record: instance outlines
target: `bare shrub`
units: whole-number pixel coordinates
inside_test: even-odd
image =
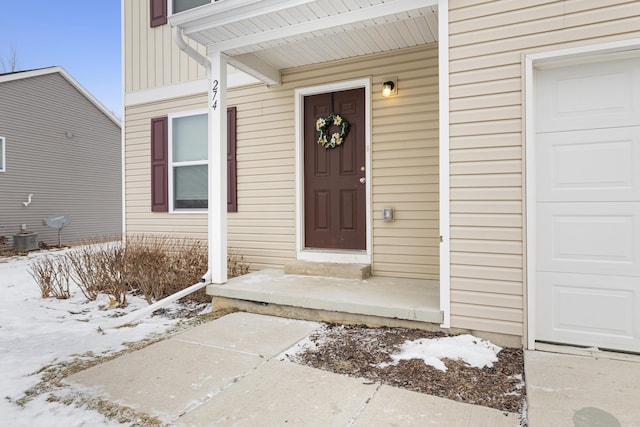
[[[198,282],[208,269],[208,255],[206,243],[201,241],[187,238],[178,239],[163,235],[129,235],[126,242],[127,274],[130,285],[141,293],[149,303],[156,301],[181,290]],[[244,262],[244,258],[235,251],[231,250],[228,257],[228,274],[230,278],[248,273],[249,266]],[[184,299],[199,302],[210,302],[211,297],[207,295],[204,288],[185,297]]]
[[[47,298],[51,296],[52,290],[52,278],[55,271],[53,265],[47,257],[45,259],[33,262],[29,268],[29,273],[35,280],[41,291],[42,298]]]
[[[43,298],[54,297],[60,299],[67,299],[71,296],[69,288],[70,280],[69,266],[66,258],[62,257],[51,258],[45,257],[44,259],[36,261],[30,265],[29,272],[36,281],[40,289]]]
[[[95,300],[100,293],[108,294],[112,305],[119,306],[126,306],[126,299],[129,289],[126,272],[125,253],[125,248],[122,242],[111,242],[98,245],[94,244],[78,248],[65,254],[73,280],[88,300]]]
[[[126,270],[125,247],[123,243],[114,243],[100,248],[95,252],[96,270],[96,274],[101,283],[100,285],[103,291],[109,296],[112,301],[112,305],[123,306],[127,305],[126,297],[130,288],[128,284]]]
[[[199,282],[201,278],[207,271],[208,263],[207,247],[202,241],[184,238],[182,239],[167,239],[165,249],[167,260],[163,270],[163,276],[160,282],[161,299],[185,288]],[[210,297],[207,296],[205,290],[201,289],[185,297],[184,299],[199,302],[210,302]]]
[[[163,284],[166,279],[165,274],[166,266],[170,262],[166,248],[168,241],[167,237],[157,236],[133,235],[128,237],[125,248],[126,252],[126,259],[127,279],[130,286],[134,291],[139,291],[149,304],[163,297]]]
[[[94,247],[90,246],[83,246],[65,254],[70,267],[72,280],[78,286],[85,297],[90,301],[94,301],[103,289],[101,280],[97,273],[98,268],[94,255],[96,251]]]
[[[87,299],[93,301],[102,293],[109,295],[113,305],[126,306],[127,293],[131,292],[141,294],[148,303],[152,303],[199,282],[208,269],[208,255],[206,243],[189,238],[177,239],[164,235],[129,235],[125,241],[95,244],[75,248],[59,258],[55,263],[47,258],[33,265],[31,273],[40,286],[43,297],[62,295],[66,285],[66,293],[68,298],[70,277]],[[235,277],[246,273],[250,270],[242,255],[231,249],[228,256],[228,276]],[[185,297],[185,299],[197,302],[211,302],[204,288]]]

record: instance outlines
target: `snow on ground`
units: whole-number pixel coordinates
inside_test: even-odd
[[[99,331],[97,326],[115,314],[121,315],[146,306],[146,302],[140,298],[128,296],[129,306],[125,309],[104,309],[108,302],[108,297],[103,295],[96,301],[88,302],[77,287],[72,285],[72,297],[66,300],[42,299],[37,284],[29,273],[29,264],[45,256],[63,255],[64,251],[32,253],[23,257],[0,258],[0,426],[65,426],[120,426],[116,421],[107,419],[95,411],[55,402],[47,402],[48,392],[28,401],[22,408],[14,402],[25,396],[25,392],[40,382],[43,375],[37,373],[41,368],[82,357],[104,356],[126,349],[124,343],[138,341],[156,334],[160,334],[181,320],[158,316],[145,318],[135,326]],[[446,370],[442,358],[461,359],[471,366],[481,367],[490,366],[497,360],[497,354],[501,349],[487,341],[468,335],[453,337],[408,341],[403,344],[400,353],[392,355],[395,363],[403,359],[419,358],[438,369]],[[281,355],[291,357],[316,344],[307,338]]]
[[[407,341],[400,346],[400,353],[390,355],[395,362],[385,365],[385,366],[398,364],[400,360],[422,359],[424,363],[442,371],[448,370],[441,359],[461,360],[470,366],[478,368],[491,367],[498,359],[497,355],[502,349],[488,341],[482,340],[471,335],[463,335],[430,339],[421,339],[414,341]]]
[[[108,297],[103,295],[93,302],[89,302],[75,285],[71,285],[72,295],[68,300],[42,299],[39,287],[29,273],[29,267],[32,262],[45,256],[63,255],[64,251],[32,253],[23,257],[0,258],[0,426],[66,426],[122,425],[106,419],[97,412],[59,403],[45,401],[49,393],[44,393],[21,407],[13,402],[23,397],[26,391],[40,382],[42,374],[35,374],[40,368],[65,361],[70,361],[91,351],[95,355],[103,356],[125,349],[124,343],[137,341],[165,331],[180,320],[157,316],[145,318],[134,327],[127,327],[99,332],[96,326],[110,316],[129,312],[148,305],[142,298],[128,296],[129,306],[124,309],[101,309],[108,304]]]
[[[446,373],[447,368],[442,359],[461,360],[471,367],[479,368],[492,367],[494,362],[498,361],[498,354],[502,348],[490,342],[468,334],[428,339],[408,340],[399,346],[399,352],[390,355],[393,361],[379,365],[382,368],[398,364],[402,360],[408,360],[415,359],[422,360],[429,365]],[[323,326],[314,333],[314,339],[307,337],[288,349],[278,356],[278,360],[299,360],[299,355],[307,351],[315,351],[329,340],[327,336],[328,327]],[[377,329],[371,329],[371,336],[359,337],[362,340],[377,340],[378,333]],[[331,340],[340,340],[340,334],[336,335],[333,332]]]

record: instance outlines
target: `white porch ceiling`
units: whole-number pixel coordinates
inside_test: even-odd
[[[173,15],[169,19],[170,24],[181,29],[184,35],[207,47],[208,54],[221,52],[229,56],[231,64],[269,83],[274,83],[264,78],[266,69],[278,70],[349,58],[427,44],[436,42],[438,33],[437,0],[222,0]]]

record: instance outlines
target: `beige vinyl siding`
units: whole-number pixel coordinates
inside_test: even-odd
[[[524,54],[632,38],[640,36],[640,8],[638,2],[592,1],[553,1],[531,0],[475,1],[453,0],[449,3],[450,83],[451,237],[451,326],[522,336],[524,332],[524,177],[523,143],[524,139],[522,59]]]
[[[229,215],[228,234],[229,246],[236,248],[250,264],[252,269],[260,269],[266,267],[279,267],[295,258],[295,160],[293,155],[295,148],[293,126],[294,107],[291,91],[283,87],[273,91],[262,85],[235,90],[230,93],[229,105],[237,106],[237,178],[238,212]]]
[[[294,89],[339,81],[372,77],[372,152],[373,262],[374,274],[401,277],[437,278],[439,270],[438,249],[438,111],[437,46],[432,46],[283,71],[281,86],[271,88],[261,85],[232,89],[228,95],[228,105],[237,107],[237,178],[238,212],[228,215],[229,247],[237,249],[255,270],[267,267],[279,267],[295,258],[295,126]],[[149,121],[153,117],[184,110],[203,108],[206,101],[204,95],[199,97],[126,107],[127,167],[127,231],[183,233],[195,237],[206,238],[206,215],[190,214],[159,214],[150,212],[149,153]],[[382,79],[389,76],[398,77],[399,96],[384,100],[380,95]],[[387,206],[396,208],[396,221],[392,223],[382,222],[382,208]]]
[[[199,95],[149,104],[142,104],[125,108],[125,177],[126,229],[128,233],[149,233],[177,235],[206,240],[207,236],[207,219],[206,214],[187,214],[151,213],[150,150],[150,122],[152,118],[184,111],[201,110],[206,107],[206,95]]]
[[[124,92],[128,93],[186,82],[188,81],[207,78],[206,69],[189,57],[178,48],[172,40],[171,27],[167,24],[153,28],[149,25],[149,0],[123,1],[124,61]],[[203,54],[207,53],[205,48],[185,37],[187,43]]]

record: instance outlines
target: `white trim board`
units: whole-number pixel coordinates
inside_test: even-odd
[[[439,251],[440,283],[440,309],[443,313],[443,321],[440,327],[449,328],[451,320],[450,269],[450,199],[449,191],[450,187],[450,159],[449,152],[450,146],[449,121],[449,56],[448,33],[448,0],[440,0],[438,6],[438,17],[439,43],[438,50],[439,108],[439,231],[441,239]]]
[[[6,138],[2,136],[0,136],[0,172],[6,172]]]
[[[526,320],[526,347],[531,350],[536,350],[535,312],[536,308],[535,294],[536,290],[536,211],[536,178],[535,168],[536,164],[535,153],[535,98],[534,69],[569,63],[592,61],[598,56],[614,54],[614,58],[622,52],[640,49],[640,38],[626,40],[529,54],[524,55],[523,61],[524,65],[525,131],[525,197],[526,209],[525,214],[526,276],[525,291],[527,315]]]
[[[169,99],[202,94],[206,94],[209,90],[209,85],[207,78],[171,85],[133,92],[124,94],[124,107],[161,101]],[[237,71],[228,73],[228,83],[227,88],[242,87],[257,84],[263,84],[256,79],[240,71]]]
[[[295,136],[296,140],[295,155],[295,170],[296,180],[295,184],[296,198],[296,259],[317,262],[354,263],[363,264],[370,264],[372,260],[371,170],[371,78],[359,79],[295,89]],[[365,130],[366,206],[366,251],[330,251],[326,250],[318,251],[304,248],[304,188],[303,181],[304,175],[303,124],[303,98],[310,95],[352,89],[365,88]]]

